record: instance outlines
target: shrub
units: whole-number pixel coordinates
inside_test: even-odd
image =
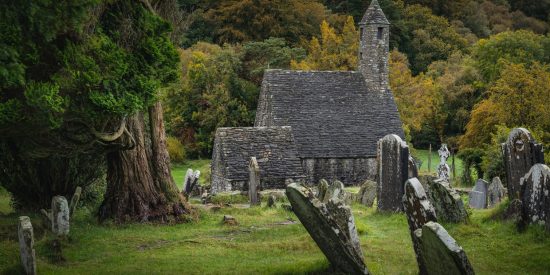
[[[183,163],[186,157],[185,150],[183,145],[177,138],[168,136],[170,137],[167,137],[167,147],[170,158],[170,161],[174,163]]]

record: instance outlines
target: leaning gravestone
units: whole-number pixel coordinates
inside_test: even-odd
[[[521,219],[523,224],[537,223],[542,224],[546,224],[546,228],[550,230],[550,168],[543,164],[535,164],[526,175],[522,178],[520,180],[522,198],[522,204]]]
[[[448,149],[446,144],[442,144],[440,150],[439,148],[438,153],[440,158],[440,162],[438,168],[438,178],[443,180],[447,182],[450,182],[450,169],[448,165],[447,164],[447,160],[450,155],[450,151]]]
[[[531,168],[534,164],[539,163],[544,164],[544,156],[542,144],[537,144],[529,131],[523,128],[516,128],[511,131],[506,142],[501,144],[505,170],[506,170],[508,195],[511,200],[521,197],[520,193],[520,180]]]
[[[503,186],[499,177],[494,177],[491,183],[488,188],[488,197],[487,195],[488,203],[488,207],[491,208],[500,203],[504,198],[506,189]]]
[[[475,186],[469,194],[469,206],[475,209],[483,209],[487,208],[487,188],[488,182],[482,179],[478,179]]]
[[[259,198],[260,180],[260,170],[256,157],[251,157],[249,167],[249,186],[248,190],[250,202],[250,205],[258,205],[261,203]]]
[[[20,250],[21,261],[26,274],[31,275],[36,274],[36,256],[34,246],[34,239],[33,228],[29,216],[19,216],[18,235]]]
[[[61,196],[56,196],[52,199],[51,218],[52,225],[51,227],[52,231],[55,235],[59,237],[66,236],[69,234],[70,224],[70,213],[68,203],[65,197]]]
[[[367,274],[369,273],[365,263],[351,209],[347,206],[339,199],[335,197],[331,198],[327,203],[323,203],[319,198],[315,197],[311,190],[295,183],[293,183],[287,186],[286,193],[294,212],[334,268],[341,272],[349,274]]]
[[[409,149],[407,145],[398,135],[390,134],[379,140],[377,154],[378,167],[377,202],[379,210],[386,211],[401,211],[402,207],[401,199],[404,193],[404,184],[408,177],[409,153]]]
[[[414,234],[415,230],[419,229],[426,223],[430,221],[437,221],[435,210],[428,199],[423,187],[417,178],[410,178],[405,184],[405,193],[402,200],[404,210],[406,214],[413,243],[413,248],[414,248],[419,268],[421,274],[425,274],[425,268],[426,264],[420,255],[422,252],[419,246],[419,241]]]
[[[438,219],[441,221],[457,223],[467,221],[468,214],[459,193],[451,187],[449,183],[443,180],[430,177],[428,177],[426,185],[428,186],[428,197],[435,209]]]
[[[343,183],[339,181],[334,181],[328,188],[325,195],[323,196],[322,201],[324,203],[328,202],[331,199],[338,199],[344,201],[345,197],[345,192]]]
[[[368,207],[372,207],[375,199],[376,197],[376,186],[377,188],[376,182],[370,180],[366,180],[362,185],[358,193],[358,199],[359,203]]]
[[[436,222],[429,222],[424,224],[421,229],[417,229],[414,233],[419,242],[419,248],[421,252],[420,256],[423,263],[425,263],[425,272],[420,274],[425,274],[429,275],[434,274],[475,274],[473,269],[464,251],[440,224]]]
[[[318,191],[317,196],[323,200],[328,190],[329,184],[328,186],[328,182],[324,179],[321,179],[319,182],[318,187]]]

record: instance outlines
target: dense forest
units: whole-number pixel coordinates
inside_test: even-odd
[[[550,1],[463,0],[457,1],[433,0],[379,0],[380,4],[391,23],[391,45],[390,80],[409,141],[418,149],[446,142],[454,152],[459,154],[479,176],[503,175],[498,146],[512,127],[525,127],[531,130],[537,139],[548,145],[550,141],[550,111],[547,107],[550,101],[549,66],[550,58],[549,15]],[[179,82],[165,90],[163,100],[166,107],[167,127],[171,136],[175,137],[172,147],[185,148],[186,156],[209,158],[212,149],[213,133],[218,126],[252,126],[263,72],[267,68],[311,70],[355,70],[357,65],[358,34],[357,25],[370,2],[361,0],[331,1],[282,0],[212,1],[177,1],[185,23],[181,28],[178,38],[181,66]]]
[[[357,65],[358,34],[357,25],[371,1],[365,0],[226,0],[177,0],[107,1],[99,0],[57,1],[44,0],[21,3],[15,0],[1,3],[0,52],[0,147],[1,183],[22,206],[46,205],[53,194],[67,194],[78,185],[89,185],[108,177],[109,183],[100,215],[105,218],[130,216],[144,219],[185,211],[185,207],[174,191],[174,185],[168,170],[168,155],[163,148],[166,143],[173,162],[188,158],[210,158],[215,128],[226,126],[252,126],[255,117],[256,105],[264,70],[271,68],[310,70],[355,70]],[[408,141],[418,149],[445,143],[480,177],[503,176],[499,145],[512,127],[527,127],[548,149],[550,144],[550,36],[550,0],[457,0],[378,0],[391,24],[390,82],[401,116]],[[96,200],[99,195],[89,187],[84,199]],[[144,186],[133,187],[130,182],[144,182]],[[129,154],[127,148],[139,148],[138,152]],[[132,188],[145,188],[141,193]]]

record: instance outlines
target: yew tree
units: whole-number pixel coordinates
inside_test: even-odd
[[[169,160],[166,148],[161,106],[157,101],[157,90],[176,79],[178,57],[170,39],[171,26],[155,13],[152,5],[147,1],[118,0],[28,1],[7,0],[0,3],[0,150],[0,184],[12,193],[21,206],[30,208],[45,207],[52,195],[70,195],[78,183],[85,185],[102,176],[102,163],[107,162],[107,191],[99,213],[101,219],[150,221],[155,220],[165,221],[177,219],[188,210],[183,199],[178,193],[169,169]]]

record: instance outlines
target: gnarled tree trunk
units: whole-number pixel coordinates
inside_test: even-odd
[[[177,221],[184,214],[189,212],[189,207],[186,203],[184,198],[178,191],[170,172],[170,165],[166,145],[161,104],[157,103],[149,109],[150,134],[146,135],[146,129],[143,114],[138,114],[128,119],[126,126],[135,143],[134,149],[112,152],[107,155],[108,168],[107,173],[107,191],[99,215],[100,220],[113,219],[118,222],[133,221],[153,221],[164,222]],[[151,148],[147,148],[149,143],[146,139],[148,135],[151,139]],[[132,138],[126,135],[126,139]]]

